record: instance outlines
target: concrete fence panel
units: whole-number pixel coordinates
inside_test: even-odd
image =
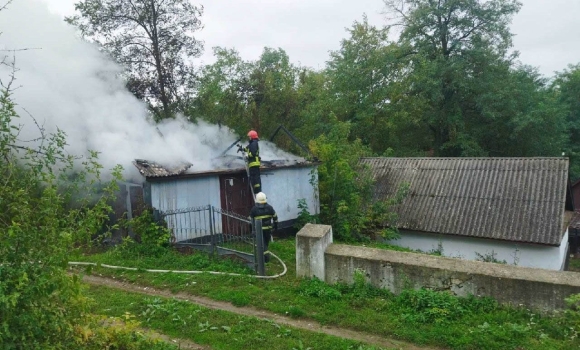
[[[466,296],[471,295],[492,297],[501,303],[547,311],[565,308],[564,299],[573,294],[580,293],[580,274],[576,273],[522,267],[433,256],[415,253],[408,253],[354,246],[332,244],[332,232],[329,226],[307,225],[297,236],[297,275],[303,277],[315,276],[331,284],[338,282],[352,283],[356,271],[363,273],[367,281],[377,287],[387,289],[397,294],[406,289],[426,288],[441,291],[448,291],[458,296]]]
[[[322,280],[325,280],[325,260],[324,256],[327,248],[332,242],[332,227],[328,225],[319,225],[307,224],[297,233],[296,246],[296,272],[298,277],[316,277]]]

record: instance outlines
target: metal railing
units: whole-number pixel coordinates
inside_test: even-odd
[[[263,243],[255,237],[262,237],[261,225],[252,225],[250,218],[209,205],[165,211],[157,211],[155,215],[158,220],[171,230],[171,243],[177,247],[188,247],[210,253],[237,259],[241,259],[251,268],[263,275]],[[255,235],[257,230],[260,235]]]

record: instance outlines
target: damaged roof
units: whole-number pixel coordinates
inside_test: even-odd
[[[179,175],[184,173],[194,164],[188,163],[181,163],[170,167],[159,164],[155,162],[141,159],[136,159],[132,162],[137,168],[142,175],[146,177],[165,177]]]
[[[392,198],[403,183],[410,184],[409,193],[402,202],[394,208],[398,215],[397,227],[401,229],[520,242],[536,243],[556,246],[560,244],[565,231],[564,216],[568,174],[568,158],[362,158],[361,162],[369,167],[375,182],[375,200]]]
[[[180,165],[169,167],[161,165],[152,161],[136,159],[133,163],[142,175],[151,180],[156,179],[173,178],[177,177],[184,178],[228,174],[233,173],[246,172],[243,158],[234,156],[224,156],[214,159],[214,169],[209,170],[191,171],[192,163],[181,163]],[[262,166],[260,167],[264,170],[268,170],[287,168],[296,168],[313,166],[317,166],[319,162],[303,160],[261,160]]]

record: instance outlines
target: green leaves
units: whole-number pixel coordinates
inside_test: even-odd
[[[558,73],[551,87],[553,89],[555,97],[563,106],[563,111],[565,114],[565,128],[568,137],[565,145],[566,155],[570,157],[571,162],[570,173],[570,178],[573,180],[580,178],[580,64],[570,65],[568,69]]]
[[[329,86],[329,93],[333,96],[334,112],[339,120],[351,122],[353,135],[376,151],[387,148],[389,144],[390,125],[387,114],[392,92],[392,84],[395,78],[396,72],[393,68],[395,45],[388,40],[388,30],[384,28],[377,28],[369,24],[365,15],[362,22],[355,22],[349,30],[350,38],[342,40],[340,50],[331,53],[331,57],[327,65],[327,73],[330,79]]]
[[[93,154],[86,158],[85,167],[75,164],[75,158],[65,153],[66,135],[60,130],[53,134],[46,134],[40,127],[37,146],[22,147],[18,142],[19,128],[15,128],[17,115],[8,90],[2,90],[0,97],[0,171],[3,179],[0,185],[0,300],[0,317],[1,323],[0,342],[4,348],[50,349],[55,348],[75,348],[74,325],[84,323],[87,300],[81,295],[79,279],[69,277],[66,272],[68,257],[74,245],[87,242],[100,231],[111,209],[107,203],[115,188],[115,183],[100,183],[100,166]]]

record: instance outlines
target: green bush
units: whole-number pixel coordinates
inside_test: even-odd
[[[403,319],[410,322],[425,323],[440,323],[450,321],[457,320],[466,315],[471,313],[475,314],[491,312],[497,308],[497,302],[489,298],[476,298],[472,296],[467,298],[460,298],[447,292],[442,292],[425,289],[415,290],[408,289],[403,291],[397,298],[397,302],[402,306]]]
[[[139,322],[133,320],[134,316],[126,312],[123,318],[103,317],[91,317],[89,321],[83,325],[76,325],[74,341],[75,339],[77,349],[90,350],[112,349],[135,350],[172,350],[178,348],[161,340],[154,334],[149,334],[141,327]]]
[[[319,219],[318,215],[314,215],[310,214],[309,208],[306,200],[303,198],[298,200],[298,205],[299,213],[293,228],[300,229],[308,223],[315,224],[319,223]]]
[[[302,280],[298,288],[298,293],[303,296],[314,297],[319,298],[325,300],[336,300],[341,299],[342,295],[340,291],[332,286],[316,278],[306,279]]]
[[[128,222],[128,225],[132,228],[140,242],[144,245],[147,246],[168,247],[170,242],[171,232],[167,227],[155,221],[153,214],[151,210],[144,210],[141,215],[137,216]]]
[[[320,222],[333,226],[335,237],[343,241],[367,240],[381,236],[391,239],[397,236],[396,229],[390,228],[396,219],[395,213],[389,208],[403,199],[406,195],[409,186],[405,185],[393,199],[386,201],[373,201],[373,182],[371,174],[360,162],[360,158],[372,155],[370,149],[357,139],[353,141],[349,140],[351,124],[336,121],[328,133],[308,143],[312,154],[322,162],[318,169],[318,183],[320,198]]]
[[[0,341],[4,349],[34,349],[73,348],[75,326],[84,323],[87,299],[82,295],[78,279],[67,274],[66,270],[70,252],[76,244],[87,242],[101,230],[111,208],[106,203],[116,189],[115,182],[101,183],[100,179],[101,167],[98,163],[94,152],[81,161],[65,152],[66,139],[64,133],[60,130],[53,134],[47,134],[39,128],[38,143],[23,147],[18,138],[20,121],[10,97],[10,90],[0,90],[0,172],[2,180],[0,187]],[[115,169],[112,177],[118,177],[121,169]]]

